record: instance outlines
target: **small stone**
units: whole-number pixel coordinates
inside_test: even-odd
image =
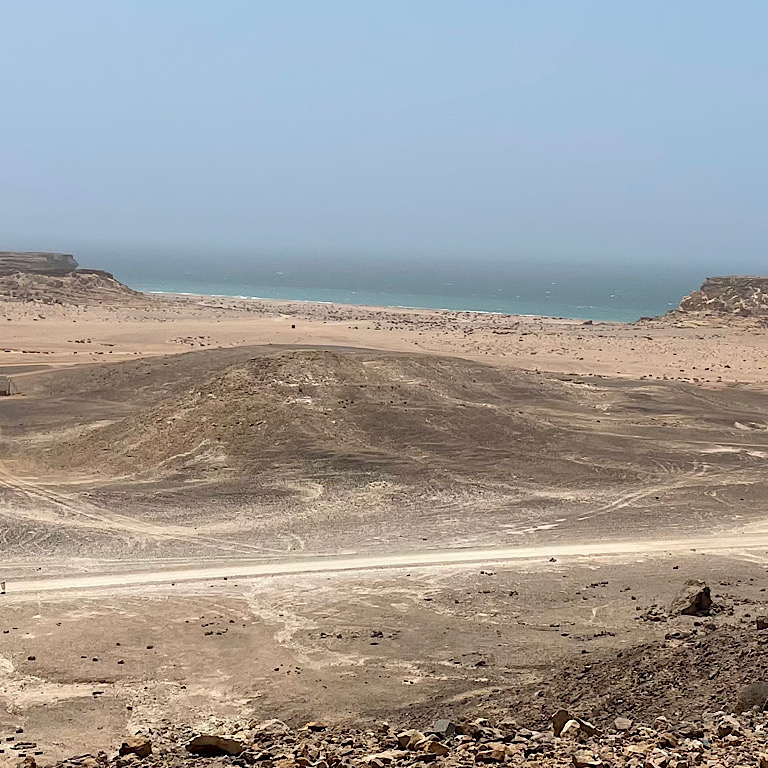
[[[586,750],[579,750],[571,757],[575,768],[598,768],[602,765],[602,761],[591,752]]]
[[[272,719],[260,723],[256,721],[251,723],[251,727],[257,735],[280,735],[288,733],[290,729],[284,722],[277,719]]]
[[[417,749],[418,744],[426,739],[425,734],[415,729],[408,729],[397,734],[396,738],[397,738],[399,744],[402,749],[413,750]]]
[[[141,758],[149,756],[152,751],[151,741],[145,737],[137,736],[133,736],[124,740],[119,750],[119,755],[122,756],[133,754]]]
[[[447,755],[449,751],[447,747],[440,742],[436,740],[429,740],[425,746],[424,745],[424,750],[429,753],[441,756]]]
[[[676,748],[678,745],[678,739],[673,733],[669,732],[664,732],[659,735],[658,744],[659,746],[671,748]]]
[[[600,735],[600,730],[594,725],[588,721],[579,718],[578,721],[581,729],[588,737],[596,736]]]
[[[571,719],[564,725],[560,735],[561,738],[566,739],[577,739],[581,733],[581,727],[579,721],[575,719]]]
[[[590,737],[601,734],[599,729],[588,721],[572,716],[566,709],[560,709],[552,716],[552,723],[554,735],[558,736],[562,735],[563,730],[568,722],[572,720],[576,721],[580,729],[585,735]]]
[[[409,756],[408,752],[401,750],[389,750],[369,755],[361,759],[361,762],[368,764],[373,768],[382,768]]]
[[[730,715],[726,715],[719,720],[716,726],[716,733],[718,737],[722,739],[731,734],[739,734],[741,731],[741,726],[738,720],[734,717]]]
[[[768,616],[757,616],[755,622],[756,620],[756,627],[758,631],[768,629]]]
[[[617,731],[627,731],[631,729],[633,721],[627,718],[621,716],[614,719],[614,726]]]
[[[492,742],[482,746],[482,748],[476,753],[476,761],[481,762],[504,762],[506,759],[508,754],[507,747],[504,743],[498,742]]]
[[[564,709],[560,709],[552,716],[552,725],[555,736],[560,736],[564,727],[569,720],[573,719],[568,711]]]
[[[446,719],[440,719],[433,724],[429,732],[431,734],[440,737],[451,738],[456,732],[456,727],[454,722]]]

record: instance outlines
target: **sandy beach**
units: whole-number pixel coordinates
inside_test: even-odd
[[[58,367],[162,355],[193,350],[258,344],[341,346],[379,350],[435,353],[531,370],[598,376],[677,380],[706,386],[768,383],[768,329],[735,321],[714,325],[693,319],[682,322],[653,321],[614,323],[463,312],[210,297],[145,295],[141,300],[119,304],[68,305],[5,301],[0,303],[0,369],[21,376],[44,367]]]

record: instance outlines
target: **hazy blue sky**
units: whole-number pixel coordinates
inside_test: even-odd
[[[768,264],[768,45],[768,2],[736,0],[415,0],[382,2],[319,0],[66,0],[6,0],[0,7],[0,248],[97,249],[261,253],[325,253],[632,260]]]

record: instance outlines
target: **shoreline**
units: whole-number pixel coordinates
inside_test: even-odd
[[[334,308],[341,310],[356,310],[374,313],[385,312],[399,312],[427,314],[438,313],[442,315],[463,315],[512,319],[518,321],[536,321],[580,325],[633,325],[641,319],[631,321],[615,320],[595,320],[584,318],[549,315],[521,314],[481,310],[441,308],[395,305],[378,305],[360,304],[304,299],[285,299],[249,296],[234,296],[222,294],[205,294],[181,292],[153,291],[138,291],[142,294],[172,300],[186,300],[195,299],[201,301],[209,299],[224,300],[232,302],[247,302],[268,306],[297,304],[310,309],[315,306]]]
[[[376,310],[411,310],[427,312],[445,312],[461,314],[505,316],[536,319],[541,318],[563,321],[602,323],[618,323],[622,324],[639,322],[642,315],[630,320],[624,319],[614,319],[579,316],[531,313],[514,313],[501,310],[463,309],[440,306],[406,305],[400,304],[376,304],[334,301],[319,299],[284,298],[264,296],[257,296],[179,291],[134,289],[145,295],[167,297],[182,297],[215,298],[234,300],[292,304],[296,303],[305,304],[316,304],[343,307],[355,307]]]
[[[541,373],[599,379],[630,379],[641,382],[675,381],[701,387],[732,385],[767,385],[768,330],[737,319],[722,323],[710,319],[684,316],[646,321],[606,321],[548,316],[513,315],[469,310],[388,307],[299,300],[288,301],[186,293],[121,292],[111,285],[109,294],[63,296],[60,302],[0,300],[0,325],[5,331],[0,353],[0,370],[26,379],[36,371],[86,364],[126,361],[206,349],[250,346],[362,348],[387,352],[458,357],[499,367]]]

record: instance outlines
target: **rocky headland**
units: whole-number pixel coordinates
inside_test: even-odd
[[[120,282],[110,273],[103,270],[79,268],[78,263],[71,254],[44,252],[0,252],[0,298],[27,302],[31,301],[46,304],[82,304],[90,301],[97,302],[111,301],[119,303],[149,299],[145,294],[135,291]]]
[[[61,275],[69,273],[78,268],[78,264],[72,255],[63,253],[45,252],[28,252],[0,251],[0,276],[10,275],[19,272],[50,275],[55,274]]]
[[[719,277],[709,277],[700,288],[682,299],[677,313],[704,313],[752,318],[765,318],[768,314],[768,277],[754,276],[723,276]]]

